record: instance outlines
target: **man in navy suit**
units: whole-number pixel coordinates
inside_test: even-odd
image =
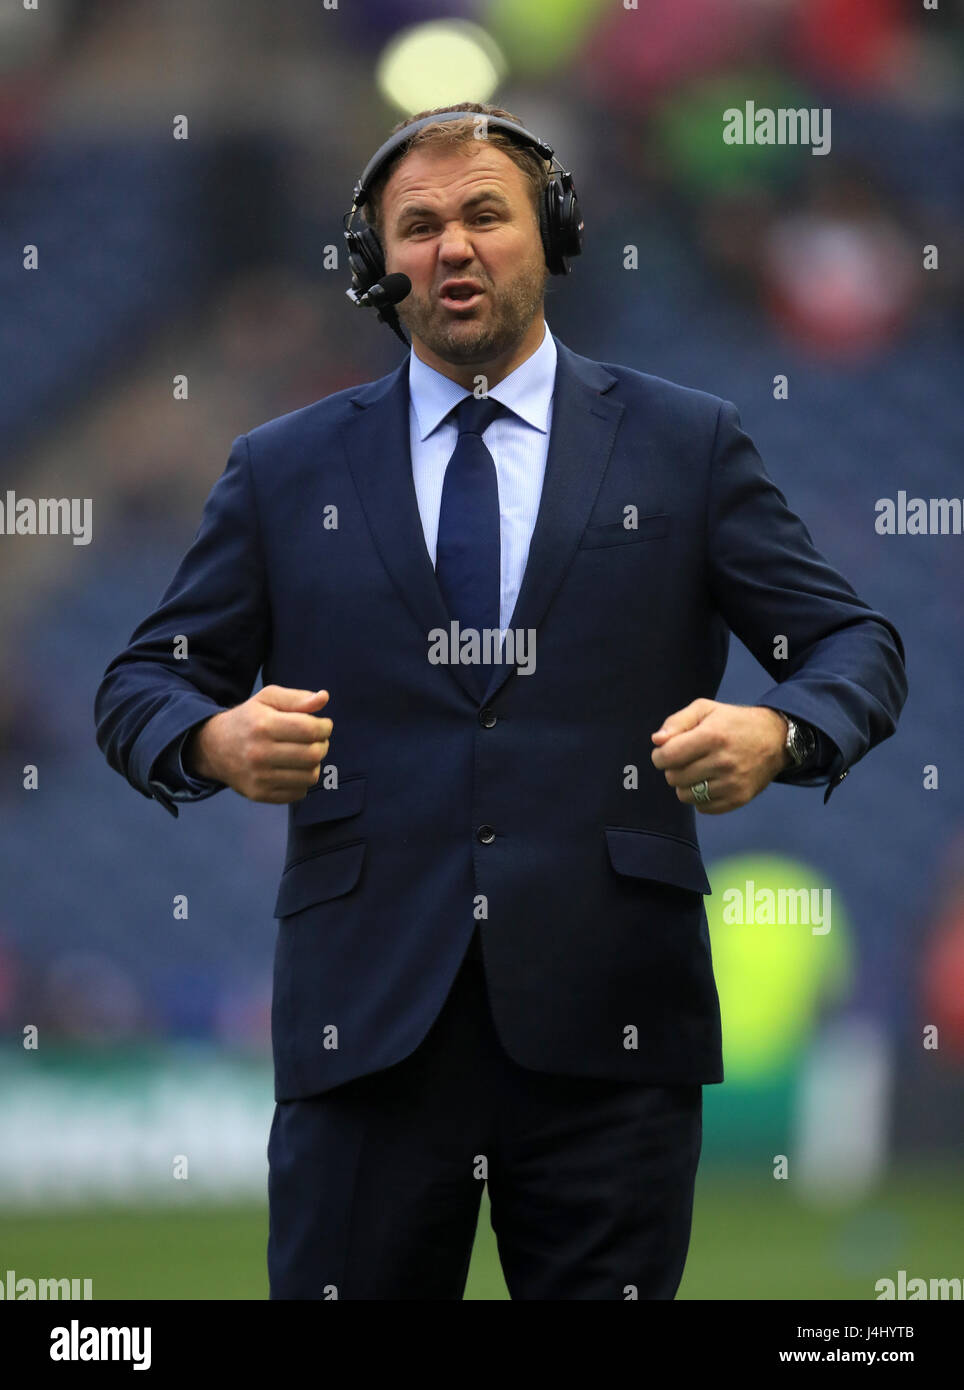
[[[366,213],[391,271],[412,281],[397,313],[411,333],[412,351],[393,373],[268,422],[238,438],[167,593],[107,669],[96,699],[97,739],[110,764],[169,811],[229,787],[252,800],[288,804],[288,847],[279,888],[272,1021],[276,1109],[269,1142],[269,1269],[272,1298],[461,1298],[485,1180],[507,1285],[514,1299],[674,1298],[685,1265],[701,1136],[702,1085],[723,1081],[720,1022],[703,897],[709,891],[694,818],[741,807],[775,780],[833,790],[870,748],[892,734],[907,691],[900,634],[827,563],[767,472],[729,402],[572,351],[549,331],[542,311],[548,259],[539,210],[546,165],[504,131],[476,139],[471,119],[423,124],[396,152]],[[752,708],[716,702],[732,630],[773,680]],[[456,110],[513,117],[468,103]]]

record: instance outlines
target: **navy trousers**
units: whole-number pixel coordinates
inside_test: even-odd
[[[702,1139],[702,1087],[697,1084],[665,1087],[552,1075],[523,1068],[506,1055],[494,1030],[482,963],[471,947],[439,1016],[416,1052],[394,1066],[312,1097],[277,1103],[269,1137],[269,1278],[271,1299],[462,1299],[485,1181],[504,1277],[512,1299],[674,1299],[689,1245],[695,1180]]]

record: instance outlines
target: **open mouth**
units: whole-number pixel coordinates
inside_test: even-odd
[[[483,292],[474,290],[470,287],[461,287],[455,286],[440,296],[440,301],[443,306],[453,311],[462,311],[472,308],[482,297]]]

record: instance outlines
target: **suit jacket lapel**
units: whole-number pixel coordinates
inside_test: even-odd
[[[352,413],[342,429],[343,447],[376,548],[401,597],[424,635],[426,659],[430,631],[435,628],[449,629],[450,620],[425,543],[412,473],[410,446],[408,356],[392,374],[362,387],[351,397]],[[472,687],[466,670],[456,665],[448,669],[469,694]]]
[[[609,459],[624,406],[604,398],[616,379],[600,365],[573,353],[553,335],[558,354],[551,430],[543,488],[521,588],[509,627],[536,630],[578,546]],[[427,656],[429,631],[434,628],[449,629],[450,620],[425,543],[412,474],[409,425],[408,357],[391,374],[361,388],[350,397],[352,413],[340,431],[344,450],[377,550],[425,638]],[[479,701],[469,668],[453,662],[448,669],[475,704]],[[491,699],[514,669],[494,666],[486,697]]]
[[[508,626],[515,630],[537,631],[551,600],[570,565],[588,520],[608,463],[624,407],[602,395],[617,379],[596,363],[571,352],[554,334],[558,354],[550,438],[541,498],[519,595]],[[512,673],[513,667],[495,667],[485,698],[491,699]]]

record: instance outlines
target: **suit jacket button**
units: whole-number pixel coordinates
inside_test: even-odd
[[[490,708],[483,708],[479,713],[479,721],[482,727],[487,728],[493,727],[497,721],[497,717],[494,710]]]
[[[490,825],[483,825],[478,828],[477,835],[478,840],[484,844],[488,844],[494,841],[495,837],[495,831]]]

